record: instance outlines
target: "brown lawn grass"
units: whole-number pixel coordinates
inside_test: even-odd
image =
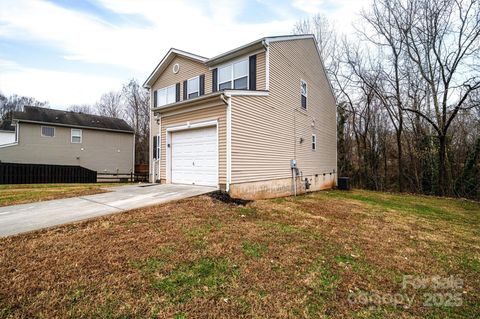
[[[28,203],[42,201],[80,196],[91,195],[106,192],[103,187],[122,185],[117,183],[115,184],[97,183],[95,184],[46,184],[4,185],[0,185],[0,207],[3,206]]]
[[[0,239],[0,317],[5,318],[80,318],[91,317],[114,318],[241,318],[283,318],[294,317],[317,318],[478,318],[480,314],[480,204],[461,200],[359,191],[346,192],[326,191],[298,197],[251,202],[245,208],[222,203],[205,196],[133,211],[42,231]],[[429,278],[433,276],[456,276],[463,281],[461,289],[445,290],[402,288],[401,284],[404,274]],[[404,305],[351,304],[349,297],[374,293],[382,295],[397,293],[416,297],[411,307]],[[463,305],[428,307],[423,305],[425,293],[459,294]]]

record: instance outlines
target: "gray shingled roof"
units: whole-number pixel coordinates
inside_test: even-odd
[[[9,120],[2,120],[4,121],[0,121],[0,131],[10,131],[14,132],[15,131],[15,127],[11,125],[11,121]]]
[[[15,112],[12,119],[22,122],[35,122],[55,124],[76,127],[85,127],[94,129],[130,132],[134,131],[125,121],[121,119],[87,114],[61,110],[51,109],[39,107],[26,106],[23,112]]]

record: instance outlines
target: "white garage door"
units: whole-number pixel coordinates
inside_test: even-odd
[[[207,127],[203,128],[173,132],[171,138],[171,175],[172,183],[189,184],[209,186],[217,186],[218,182],[218,178],[217,174],[218,170],[217,143],[217,134],[216,127]]]

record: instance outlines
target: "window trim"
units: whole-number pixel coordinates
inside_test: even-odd
[[[75,128],[71,128],[71,143],[74,144],[82,144],[83,140],[83,130],[81,129]],[[73,141],[73,137],[80,137],[80,141],[79,142],[75,142]],[[73,131],[78,131],[80,132],[79,136],[75,136],[73,135]]]
[[[56,134],[56,132],[54,131],[56,131],[54,126],[50,126],[42,125],[41,128],[41,137],[54,138]],[[43,130],[44,126],[46,128],[52,128],[53,130],[53,135],[51,136],[45,135],[43,134]]]
[[[176,84],[173,84],[156,90],[157,98],[157,107],[161,107],[167,105],[173,104],[176,103]],[[170,103],[168,103],[168,89],[173,87],[174,89],[174,101]],[[160,104],[159,91],[162,91],[160,90],[165,90],[166,98],[166,103],[164,104]]]
[[[249,55],[245,57],[242,57],[233,61],[217,66],[217,91],[220,91],[220,84],[228,83],[226,82],[220,82],[220,69],[223,68],[230,66],[231,68],[231,76],[230,78],[231,88],[222,90],[250,90],[249,84],[250,68],[249,61],[250,55]],[[235,78],[234,75],[234,64],[239,63],[245,61],[247,65],[247,72],[246,76],[247,80],[247,88],[245,89],[236,89],[234,88],[234,84],[235,80],[242,78],[244,78],[244,76],[239,77]]]
[[[301,103],[301,108],[305,110],[307,110],[308,106],[307,107],[308,101],[308,82],[302,79],[300,79],[300,85],[301,101],[303,96],[304,98],[305,96],[305,108]],[[303,84],[305,84],[305,89],[306,87],[305,94],[302,91]]]
[[[312,151],[316,151],[317,149],[317,143],[316,134],[312,134],[311,147]]]
[[[200,96],[200,76],[196,76],[189,79],[187,79],[187,100],[189,100]],[[197,91],[194,91],[189,93],[189,81],[194,79],[197,79]],[[195,97],[190,98],[188,95],[196,93],[197,93],[197,96]]]

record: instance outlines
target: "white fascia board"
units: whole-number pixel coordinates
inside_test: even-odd
[[[314,35],[310,34],[305,34],[307,35],[294,35],[286,36],[270,37],[266,37],[264,41],[268,44],[274,42],[278,42],[292,40],[310,39],[309,38],[315,39]]]
[[[261,91],[241,90],[225,90],[223,91],[225,95],[225,96],[229,97],[234,96],[268,96],[270,92],[266,91]]]

